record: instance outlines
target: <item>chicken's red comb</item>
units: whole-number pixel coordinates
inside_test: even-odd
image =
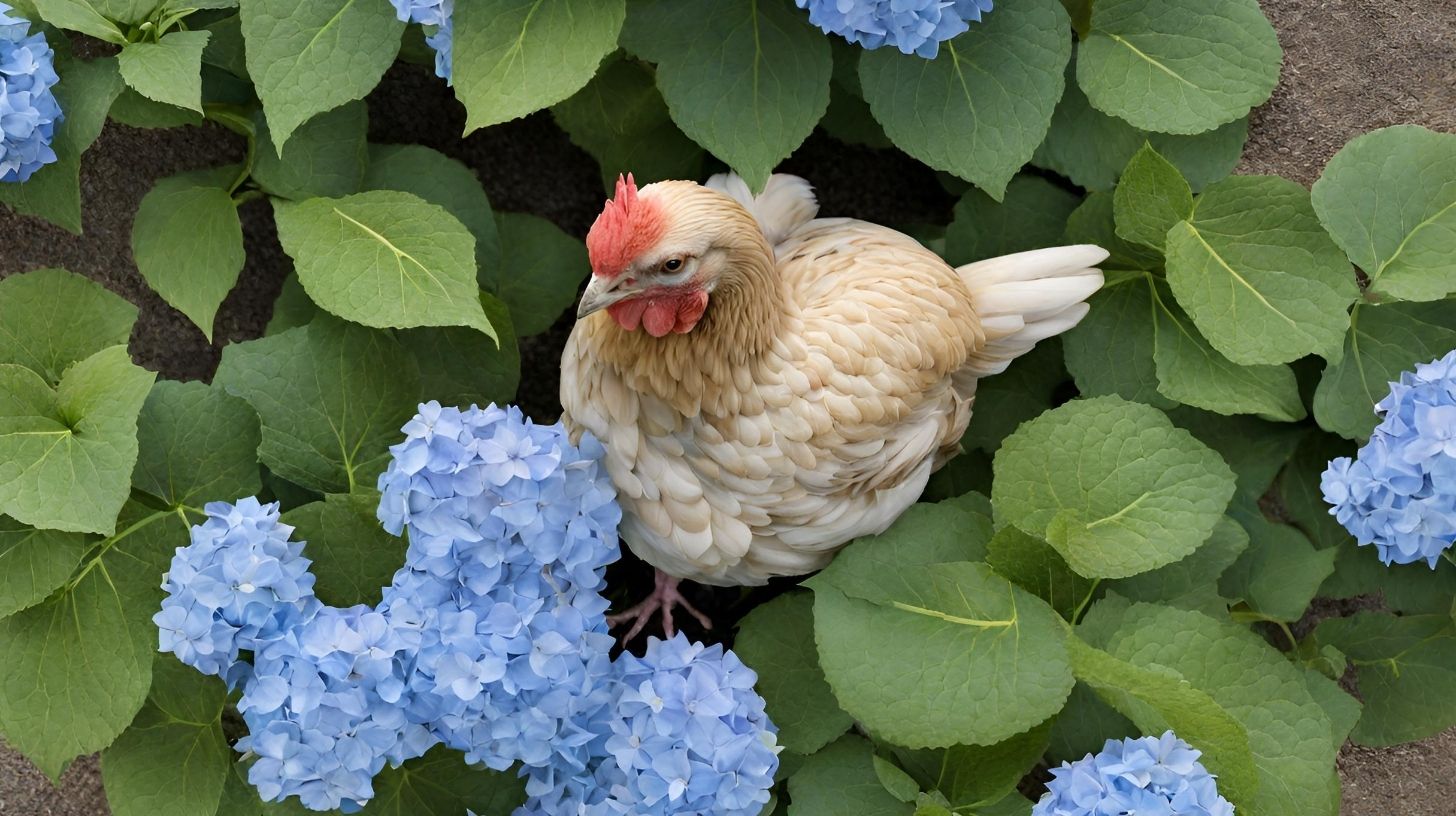
[[[610,277],[620,274],[630,262],[655,244],[665,232],[666,224],[659,207],[651,201],[639,199],[638,189],[631,173],[618,178],[614,198],[607,201],[603,210],[594,223],[586,239],[586,244],[594,275]]]

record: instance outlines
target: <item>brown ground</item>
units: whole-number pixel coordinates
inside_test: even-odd
[[[1261,0],[1280,33],[1287,59],[1275,98],[1255,113],[1241,172],[1278,174],[1311,184],[1329,157],[1354,135],[1391,124],[1414,123],[1456,132],[1456,0]],[[240,285],[222,308],[215,345],[146,288],[129,260],[130,220],[153,180],[182,170],[234,161],[241,152],[235,138],[220,129],[140,131],[111,124],[88,156],[83,176],[87,234],[83,239],[0,210],[0,235],[5,235],[0,277],[41,266],[61,266],[96,279],[142,307],[131,345],[139,362],[172,378],[208,378],[224,342],[258,336],[286,268],[264,203],[252,203],[244,211],[249,263]],[[582,236],[603,198],[596,167],[541,115],[459,140],[460,116],[444,87],[417,70],[392,70],[385,89],[371,100],[372,136],[376,141],[425,143],[464,160],[478,171],[495,207],[504,210],[531,210]],[[902,159],[844,147],[816,136],[784,166],[815,181],[826,213],[897,223],[946,221],[951,203],[924,169]],[[1423,742],[1387,749],[1345,748],[1338,763],[1346,794],[1342,816],[1451,816],[1456,813],[1456,732],[1455,728]],[[56,789],[22,758],[0,745],[0,816],[104,816],[107,812],[96,763],[78,760]],[[559,331],[523,345],[525,372],[520,400],[538,418],[554,416]]]

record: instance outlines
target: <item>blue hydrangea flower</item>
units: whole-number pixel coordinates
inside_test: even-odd
[[[830,34],[836,34],[867,49],[876,49],[889,44],[905,54],[915,54],[928,59],[936,57],[940,43],[967,31],[971,22],[979,22],[983,13],[992,11],[993,0],[796,0],[798,7],[808,9],[810,22]]]
[[[1332,460],[1322,478],[1322,491],[1334,517],[1363,545],[1375,545],[1384,564],[1405,564],[1425,560],[1433,569],[1442,553],[1456,543],[1456,350],[1441,358],[1401,374],[1399,382],[1391,383],[1390,393],[1374,407],[1384,417],[1355,459],[1342,457]]]
[[[434,32],[427,35],[426,42],[436,53],[436,74],[452,83],[453,15],[454,0],[391,0],[401,21],[411,22],[434,28]]]
[[[1218,794],[1215,779],[1198,760],[1202,754],[1169,731],[1160,736],[1107,741],[1101,752],[1051,770],[1053,777],[1047,792],[1032,810],[1032,816],[1114,816],[1131,813],[1164,816],[1233,816],[1233,806]]]
[[[10,6],[0,1],[0,182],[25,182],[40,168],[57,160],[57,156],[51,146],[56,125],[64,118],[53,90],[59,79],[53,67],[54,55],[43,34],[28,35],[29,25],[26,21],[9,16]]]

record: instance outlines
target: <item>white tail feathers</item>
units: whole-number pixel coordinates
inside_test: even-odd
[[[1089,310],[1085,300],[1101,287],[1104,275],[1094,266],[1109,256],[1107,251],[1094,245],[1076,245],[1028,251],[986,260],[959,267],[957,271],[970,289],[973,306],[986,334],[987,344],[969,359],[963,371],[979,377],[1000,373],[1016,358],[1029,351],[1038,341],[1061,333],[1076,325]]]
[[[785,174],[772,174],[759,196],[753,196],[747,184],[737,174],[721,173],[709,178],[704,186],[723,192],[738,201],[755,217],[770,244],[776,246],[801,226],[814,218],[819,209],[810,183],[799,177]]]

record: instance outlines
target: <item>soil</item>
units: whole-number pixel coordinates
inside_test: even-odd
[[[1409,123],[1456,132],[1456,7],[1448,0],[1261,0],[1285,48],[1285,64],[1273,99],[1254,113],[1240,172],[1278,174],[1310,185],[1333,153],[1355,135],[1387,125]],[[260,335],[289,264],[278,245],[266,202],[253,202],[242,208],[248,263],[239,285],[222,307],[213,343],[150,291],[132,264],[128,237],[137,204],[156,179],[182,171],[239,160],[242,145],[232,133],[213,127],[142,131],[111,123],[86,157],[82,175],[86,234],[80,237],[0,209],[0,235],[5,235],[0,277],[45,266],[61,266],[98,281],[140,307],[130,346],[138,363],[177,379],[209,379],[224,344]],[[424,143],[462,160],[478,172],[493,204],[498,210],[534,212],[583,237],[604,197],[593,160],[573,145],[544,113],[460,139],[463,115],[446,88],[418,66],[397,65],[370,99],[371,137],[374,141]],[[815,182],[825,213],[899,224],[946,222],[953,202],[929,170],[899,155],[845,146],[817,133],[782,166]],[[1381,749],[1346,746],[1338,761],[1345,799],[1341,816],[1451,816],[1456,813],[1456,728],[1421,742]],[[55,786],[19,755],[0,744],[0,816],[103,816],[108,813],[95,758],[79,759]],[[518,402],[538,420],[556,418],[557,360],[568,323],[522,343],[524,377]],[[740,605],[744,598],[705,594],[692,596],[722,610]]]

